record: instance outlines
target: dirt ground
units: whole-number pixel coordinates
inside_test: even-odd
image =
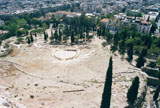
[[[31,47],[26,44],[23,44],[20,46],[19,53],[14,56],[8,56],[4,58],[0,59],[2,61],[8,61],[12,64],[14,64],[14,74],[8,76],[1,75],[2,78],[0,80],[4,85],[8,85],[10,87],[6,90],[10,93],[9,98],[13,98],[23,105],[27,108],[99,108],[101,102],[101,98],[103,90],[104,83],[108,66],[108,62],[111,55],[113,58],[113,82],[112,91],[111,108],[123,108],[127,106],[126,97],[127,91],[131,84],[131,82],[135,76],[139,76],[141,81],[139,91],[140,93],[143,89],[145,77],[141,72],[141,71],[129,64],[126,60],[122,60],[120,55],[115,55],[110,53],[108,46],[103,48],[101,44],[104,40],[98,39],[96,36],[87,46],[89,47],[83,46],[65,46],[61,45],[57,46],[53,45],[49,45],[48,43],[44,43],[43,36],[40,36],[34,43]],[[67,49],[72,48],[77,49],[79,52],[77,57],[69,60],[60,60],[53,56],[56,51],[61,49]],[[0,72],[3,73],[3,68]],[[1,65],[5,63],[0,63]]]

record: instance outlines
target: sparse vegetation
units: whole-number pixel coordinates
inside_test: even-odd
[[[17,40],[17,44],[23,43],[24,39],[22,37],[18,37]]]

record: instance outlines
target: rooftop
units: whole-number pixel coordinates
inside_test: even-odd
[[[109,21],[109,19],[107,18],[105,18],[101,20],[101,22],[106,23],[110,22]]]
[[[141,22],[143,24],[151,24],[151,22],[149,22],[144,19],[142,19]]]

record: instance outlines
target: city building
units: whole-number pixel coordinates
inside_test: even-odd
[[[152,26],[151,22],[146,21],[148,20],[143,19],[139,22],[141,23],[137,23],[137,31],[143,33],[150,33],[151,26]]]

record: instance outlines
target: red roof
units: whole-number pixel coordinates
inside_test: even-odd
[[[151,22],[149,22],[144,19],[143,20],[142,18],[141,23],[146,24],[151,24]]]
[[[101,22],[106,23],[110,22],[109,21],[109,19],[105,18],[106,19],[102,19]]]

